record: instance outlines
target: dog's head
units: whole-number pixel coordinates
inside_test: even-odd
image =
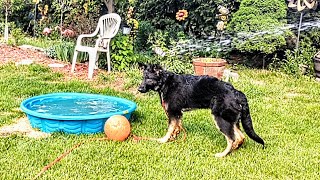
[[[152,65],[148,64],[148,65],[143,64],[139,66],[142,68],[143,72],[143,80],[141,84],[138,89],[139,92],[144,93],[145,93],[151,90],[157,91],[160,90],[161,87],[163,82],[163,72],[164,72],[163,68],[159,65]]]

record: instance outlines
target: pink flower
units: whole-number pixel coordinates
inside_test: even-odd
[[[47,27],[45,28],[44,28],[42,33],[46,36],[50,35],[52,31],[52,29]]]

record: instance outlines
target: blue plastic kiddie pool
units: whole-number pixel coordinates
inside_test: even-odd
[[[129,120],[133,111],[137,108],[136,103],[126,99],[117,97],[102,95],[82,93],[51,93],[32,97],[23,101],[20,107],[26,114],[33,128],[37,128],[44,132],[62,132],[76,134],[84,133],[86,134],[103,132],[105,123],[108,118],[113,115],[123,115]]]

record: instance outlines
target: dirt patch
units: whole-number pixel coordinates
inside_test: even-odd
[[[285,97],[290,98],[292,98],[300,96],[300,94],[292,92],[288,92],[290,93],[287,93],[286,92]]]
[[[7,126],[0,127],[0,137],[5,137],[10,136],[14,134],[22,135],[26,137],[39,139],[42,138],[46,138],[51,136],[51,134],[38,131],[33,129],[31,126],[27,117],[23,117],[23,118],[18,119],[16,123],[9,125],[5,125]]]
[[[263,81],[252,80],[251,82],[256,85],[263,86],[265,86],[266,83]]]
[[[64,62],[54,59],[48,57],[38,48],[27,47],[23,46],[17,47],[9,46],[4,44],[0,44],[0,65],[6,64],[10,62],[12,62],[16,64],[28,64],[32,63],[41,64],[45,66],[47,66],[53,69],[53,71],[62,73],[64,76],[66,80],[75,79],[86,80],[90,80],[87,78],[88,68],[88,64],[86,63],[78,63],[76,64],[75,73],[71,73],[71,64],[68,62]],[[100,70],[95,70],[93,79],[90,79],[91,81],[96,79],[98,73],[106,73],[106,71]],[[62,67],[58,67],[55,65],[58,65]]]

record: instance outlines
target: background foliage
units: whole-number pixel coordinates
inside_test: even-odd
[[[283,48],[286,44],[286,39],[287,33],[280,29],[286,22],[286,12],[287,7],[285,1],[273,0],[258,1],[254,0],[243,0],[238,11],[234,13],[228,26],[228,31],[236,36],[233,40],[236,49],[247,52],[260,52],[268,54],[274,53],[278,48]],[[239,37],[239,33],[243,33],[243,38]]]
[[[175,1],[171,0],[114,0],[115,12],[122,16],[122,26],[129,23],[133,19],[137,21],[138,29],[133,30],[131,34],[127,37],[118,36],[112,40],[112,58],[114,70],[124,70],[126,66],[134,65],[141,60],[155,63],[159,62],[178,68],[172,68],[178,72],[183,73],[190,72],[190,65],[193,55],[207,54],[205,56],[217,56],[213,53],[220,52],[222,48],[230,64],[243,64],[255,67],[265,67],[272,62],[272,69],[281,67],[289,62],[296,64],[289,67],[298,67],[300,62],[311,67],[311,54],[320,48],[319,27],[310,27],[301,32],[300,41],[311,44],[301,46],[299,52],[294,52],[297,38],[297,28],[293,26],[298,24],[300,13],[287,7],[287,1],[267,0],[195,0],[185,1],[179,0]],[[60,33],[55,27],[62,25],[63,30],[67,28],[75,31],[77,35],[84,33],[91,33],[95,29],[98,18],[103,14],[107,13],[106,1],[68,0],[42,0],[38,5],[31,1],[11,0],[0,0],[0,33],[3,34],[4,26],[4,4],[10,2],[9,14],[10,32],[12,39],[8,42],[13,45],[18,45],[24,42],[23,38],[29,35],[51,41],[61,40]],[[215,42],[232,40],[230,44],[225,44],[212,51],[192,52],[181,56],[176,47],[182,39],[189,42],[188,46],[195,47],[201,45],[200,41],[207,41],[209,38]],[[229,11],[227,22],[227,30],[217,33],[216,26],[219,20],[217,16],[219,5],[225,6]],[[304,11],[303,21],[317,21],[320,16],[317,10]],[[154,47],[161,47],[167,54],[171,51],[171,55],[160,59],[154,52]],[[183,21],[176,20],[176,12],[183,9],[188,10],[188,17]],[[52,48],[47,51],[54,55],[66,53],[62,48]],[[53,28],[53,32],[48,38],[42,34],[43,27]],[[101,56],[100,68],[106,67],[105,56]],[[66,44],[75,42],[75,38],[62,39]],[[82,55],[79,60],[83,62],[87,60],[87,55]],[[134,9],[129,19],[128,12],[129,8]],[[74,47],[68,45],[68,51]],[[54,47],[61,47],[58,42]],[[63,1],[65,6],[60,6]],[[295,73],[295,71],[284,71]],[[299,57],[306,60],[299,60]],[[64,60],[71,57],[67,56]],[[313,74],[311,70],[309,75]],[[39,46],[43,46],[42,42]]]
[[[218,14],[217,7],[219,5],[227,6],[230,10],[234,11],[237,5],[236,1],[232,0],[231,1],[215,0],[206,1],[200,0],[181,1],[181,0],[176,1],[168,0],[155,0],[151,1],[145,0],[139,0],[139,3],[137,3],[137,15],[140,20],[149,21],[152,25],[158,29],[172,31],[180,31],[200,37],[201,36],[206,36],[211,35],[215,33],[215,27],[217,20],[216,15]],[[176,18],[176,12],[183,9],[187,9],[189,15],[187,19],[183,22],[179,22]]]

